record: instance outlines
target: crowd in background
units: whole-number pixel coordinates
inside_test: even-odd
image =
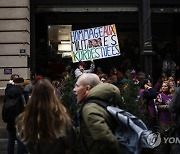
[[[100,67],[96,65],[96,61],[91,60],[91,64],[89,70],[87,67],[85,62],[79,62],[77,68],[74,70],[69,66],[66,67],[60,78],[52,79],[41,75],[37,75],[33,81],[25,80],[17,74],[12,75],[5,92],[5,99],[11,93],[12,87],[15,86],[21,87],[19,92],[24,94],[25,101],[33,106],[32,99],[31,97],[38,97],[32,92],[36,89],[36,85],[42,86],[41,84],[45,84],[44,88],[50,89],[54,88],[57,99],[62,102],[62,106],[59,107],[60,113],[62,112],[66,113],[64,106],[69,114],[73,121],[73,124],[76,128],[78,125],[78,117],[77,113],[78,107],[77,101],[73,94],[73,89],[77,80],[83,73],[87,73],[92,72],[97,74],[99,78],[102,83],[110,83],[116,86],[120,89],[121,95],[122,103],[126,101],[125,93],[129,87],[134,88],[136,92],[131,96],[136,104],[140,118],[145,121],[145,122],[150,130],[157,131],[164,135],[169,128],[175,124],[176,114],[170,113],[169,110],[169,103],[170,103],[174,93],[180,85],[179,67],[173,59],[171,54],[167,53],[164,59],[161,64],[160,75],[154,79],[148,74],[143,73],[140,68],[139,59],[132,59],[133,55],[131,58],[125,58],[120,65],[113,66],[110,70],[104,70]],[[9,124],[12,128],[8,126],[9,138],[8,149],[12,151],[14,147],[15,140],[17,140],[16,136],[15,127],[15,118],[13,123]],[[47,128],[54,131],[54,135],[50,134],[44,138],[42,136],[42,140],[55,137],[63,135],[64,132],[56,132],[56,129]],[[19,130],[21,141],[24,142],[28,141],[28,139],[21,128],[17,128],[21,130]],[[170,148],[166,145],[161,145],[160,148],[163,153],[169,153]],[[25,105],[19,114],[23,113],[26,117],[27,115],[22,111],[31,112],[30,107],[27,110]],[[31,125],[26,123],[21,115],[20,121],[18,125]],[[36,147],[32,144],[30,144],[30,149],[34,151],[34,148],[42,148],[43,144],[37,145],[41,147]],[[66,127],[66,124],[70,126],[68,117],[65,117],[64,127]],[[24,150],[24,147],[22,147],[22,143],[18,140],[19,148]],[[41,138],[34,135],[35,141]],[[40,84],[39,82],[46,78],[47,80]],[[137,48],[134,48],[134,54],[139,53],[136,52]],[[51,97],[54,103],[58,103]],[[34,121],[36,120],[29,117],[29,119]],[[38,132],[34,133],[39,136]],[[45,107],[53,107],[48,105]],[[43,115],[39,115],[42,119]],[[129,98],[131,95],[129,92]],[[41,99],[43,101],[43,95]],[[56,112],[52,117],[56,115]],[[37,128],[33,128],[34,131]],[[48,110],[45,109],[43,112]],[[66,96],[65,100],[63,98]],[[55,97],[52,93],[53,97]]]

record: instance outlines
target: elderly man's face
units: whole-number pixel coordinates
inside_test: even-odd
[[[77,98],[77,100],[78,102],[82,100],[87,96],[89,89],[87,85],[83,85],[81,80],[79,79],[78,79],[74,88],[73,91]]]

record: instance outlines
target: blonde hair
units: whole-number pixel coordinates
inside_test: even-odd
[[[174,93],[174,88],[170,86],[169,81],[167,80],[165,81],[163,81],[162,86],[164,84],[166,84],[168,88],[167,94],[169,94],[169,95]],[[161,85],[160,91],[158,92],[163,92],[162,87]]]
[[[24,112],[19,115],[16,120],[16,122],[17,134],[21,141],[26,143],[32,141],[40,141],[44,142],[51,141],[60,137],[66,136],[66,130],[71,127],[71,120],[69,116],[65,107],[59,101],[55,93],[54,87],[52,85],[49,80],[45,79],[40,79],[35,85],[32,95],[26,107]]]

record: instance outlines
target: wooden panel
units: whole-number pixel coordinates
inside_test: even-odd
[[[25,42],[30,43],[30,33],[28,32],[0,32],[0,43],[21,43]]]
[[[30,13],[28,9],[29,8],[0,8],[0,19],[18,19],[25,18],[29,19],[30,17]]]
[[[25,53],[24,54],[30,55],[30,45],[26,44],[0,44],[0,55],[14,55],[21,54],[20,51],[20,49],[25,49]]]
[[[27,65],[28,57],[26,56],[0,56],[0,67],[27,67]]]
[[[29,6],[29,0],[0,0],[0,7],[8,7],[21,6]]]
[[[0,31],[14,31],[21,30],[25,30],[30,32],[30,22],[27,20],[0,20]]]
[[[12,68],[12,74],[19,74],[21,78],[22,77],[25,79],[30,79],[30,69],[28,68]],[[4,68],[0,68],[0,79],[3,80],[9,80],[11,75],[11,74],[6,75],[8,74],[4,74]],[[1,88],[1,83],[0,86]],[[3,82],[2,80],[1,82]]]

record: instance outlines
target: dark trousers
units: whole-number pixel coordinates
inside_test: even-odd
[[[18,140],[17,140],[16,136],[16,132],[14,131],[8,131],[8,147],[7,145],[8,150],[8,154],[14,154],[14,149],[15,151],[14,147],[15,145],[15,141],[17,141],[17,153],[20,154],[26,154],[27,152],[26,147],[23,143]]]

